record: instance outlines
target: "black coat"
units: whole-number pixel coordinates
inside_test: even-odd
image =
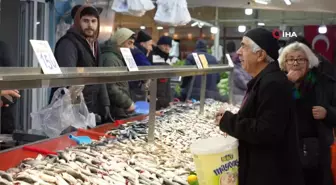
[[[64,36],[56,43],[55,50],[55,57],[60,67],[97,67],[101,65],[99,60],[100,52],[98,42],[95,43],[96,49],[96,56],[94,56],[90,47],[88,43],[82,35],[74,28],[70,28]],[[101,107],[110,105],[110,103],[107,92],[106,85],[104,84],[98,84],[96,85],[86,85],[83,91],[84,98],[89,111],[95,113],[99,113]],[[52,89],[50,100],[53,95],[57,88]]]
[[[172,91],[171,86],[170,79],[158,79],[157,82],[157,98],[156,109],[158,110],[168,107],[172,99]],[[157,55],[164,59],[166,62],[169,58],[169,54],[167,54],[161,51],[158,47],[154,47],[153,49],[152,56]],[[165,63],[153,63],[153,65],[168,65],[169,67],[169,64]]]
[[[220,129],[235,138],[239,139],[239,185],[303,185],[303,180],[298,150],[297,130],[294,119],[294,101],[292,98],[292,88],[285,74],[280,71],[278,62],[271,63],[253,79],[248,83],[247,98],[237,115],[226,111],[220,123]]]
[[[318,69],[313,69],[317,77],[317,81],[314,88],[314,92],[316,93],[316,106],[320,106],[324,107],[327,111],[327,117],[318,124],[317,125],[317,133],[319,141],[320,151],[320,165],[319,170],[324,171],[320,174],[324,175],[321,177],[319,185],[333,185],[333,178],[331,170],[331,156],[330,147],[334,141],[333,130],[336,126],[336,78],[334,77],[335,73],[330,68],[326,68],[324,62],[324,65],[320,65]],[[300,119],[298,116],[298,122]]]

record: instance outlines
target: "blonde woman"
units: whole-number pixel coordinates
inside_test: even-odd
[[[296,112],[298,131],[300,157],[303,168],[304,176],[306,185],[332,185],[333,183],[331,169],[331,164],[330,147],[333,142],[332,128],[336,126],[336,79],[329,74],[323,71],[318,68],[320,62],[316,56],[309,47],[302,43],[294,42],[283,49],[279,58],[280,68],[287,73],[287,77],[293,84],[293,97],[296,103]]]

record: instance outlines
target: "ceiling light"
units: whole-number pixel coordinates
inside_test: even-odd
[[[325,25],[321,25],[318,29],[318,31],[320,34],[324,34],[327,33],[327,27]]]
[[[238,30],[241,34],[242,33],[246,31],[246,26],[245,25],[242,25],[238,26]]]
[[[144,26],[140,26],[141,31],[142,30],[145,30],[147,28]]]
[[[267,5],[269,3],[267,1],[261,0],[253,0],[257,3]]]
[[[292,4],[291,0],[285,0],[283,1],[287,4],[285,5],[291,5]]]
[[[260,22],[259,21],[258,26],[265,26],[265,23]]]
[[[191,24],[191,27],[194,27],[200,23],[197,22],[195,22]]]
[[[213,34],[217,34],[218,32],[218,27],[211,27],[210,32]]]
[[[158,26],[157,29],[158,30],[163,30],[163,27],[162,26]]]
[[[248,15],[252,15],[253,13],[253,9],[248,8],[246,9],[245,10],[245,14]]]

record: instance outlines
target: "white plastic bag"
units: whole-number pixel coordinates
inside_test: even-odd
[[[72,104],[71,94],[69,90],[65,88],[59,88],[54,94],[53,98],[50,104],[39,111],[31,113],[32,120],[33,124],[32,130],[41,131],[49,137],[56,137],[60,135],[63,131],[71,126],[77,128],[87,128],[87,126],[91,127],[91,128],[96,126],[95,115],[89,112],[85,103],[84,98],[82,93],[80,94],[78,104]],[[62,95],[62,91],[64,91],[64,95]]]
[[[184,25],[188,24],[191,20],[191,17],[187,7],[187,3],[186,0],[168,0],[170,1],[164,0],[157,0],[157,5],[158,5],[156,14],[155,15],[154,19],[157,23],[165,25],[175,26]]]
[[[154,9],[155,7],[151,0],[114,0],[113,4],[112,5],[112,10],[123,14],[135,16],[140,17],[144,15],[146,11],[148,11]]]

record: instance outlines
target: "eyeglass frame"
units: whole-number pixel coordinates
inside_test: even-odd
[[[286,63],[290,65],[296,64],[294,63],[297,62],[297,64],[301,64],[299,65],[304,64],[309,61],[308,60],[307,58],[296,58],[294,59],[286,59]],[[287,62],[290,60],[294,62],[291,63]]]

